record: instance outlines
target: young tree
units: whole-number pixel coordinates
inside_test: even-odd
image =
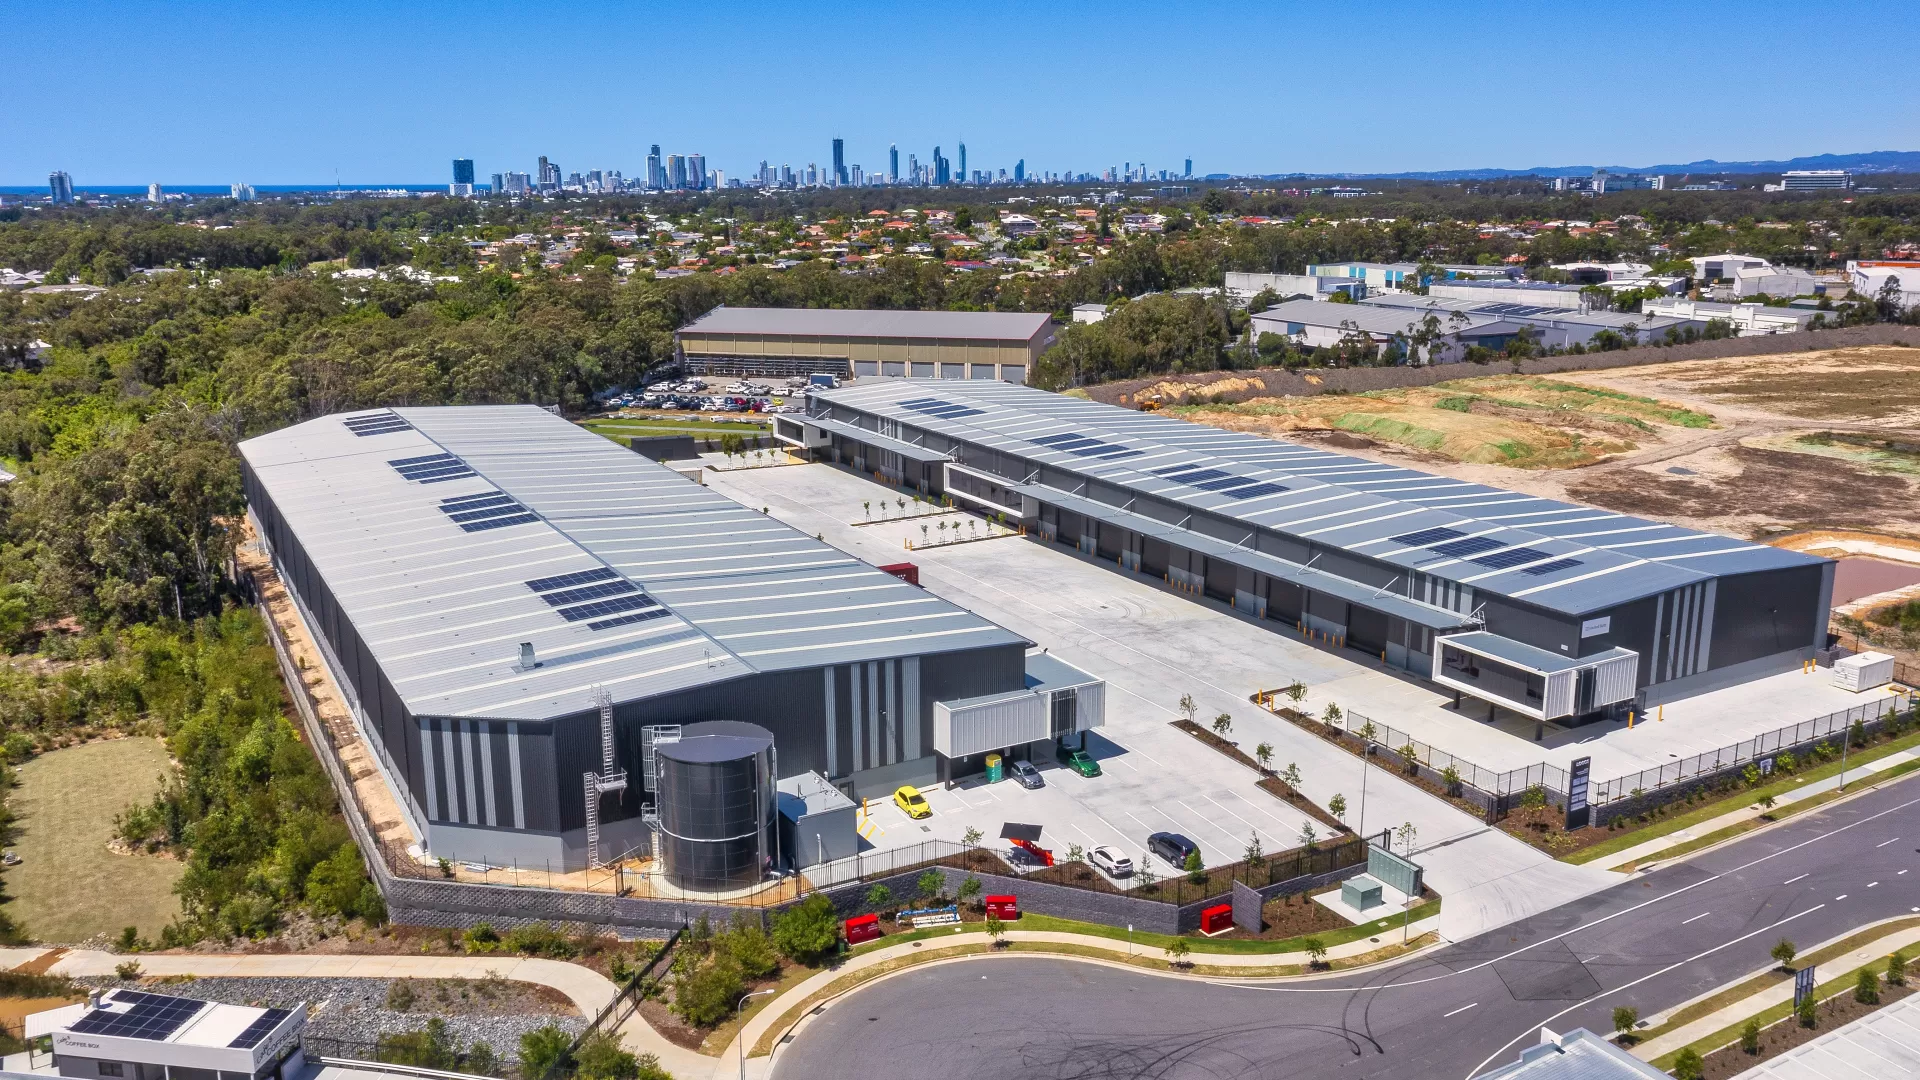
[[[1396,836],[1400,843],[1403,852],[1410,852],[1417,838],[1418,830],[1416,826],[1409,821],[1395,829]]]
[[[1269,771],[1274,751],[1273,745],[1266,742],[1260,742],[1255,749],[1255,757],[1262,771]]]
[[[1888,958],[1885,976],[1886,982],[1892,986],[1906,986],[1906,959],[1903,953],[1897,951]]]
[[[1002,938],[1006,929],[1004,922],[990,911],[985,918],[984,927],[985,932],[989,935],[991,946],[997,949],[1003,944]]]
[[[965,848],[970,849],[978,845],[984,836],[981,830],[974,826],[970,826],[963,832],[962,843]]]
[[[1336,793],[1330,800],[1327,807],[1330,814],[1343,823],[1345,814],[1347,810],[1347,802],[1342,794]]]
[[[963,904],[970,904],[983,893],[984,886],[980,879],[970,874],[962,881],[957,891],[957,900]]]
[[[1456,766],[1450,763],[1442,771],[1441,777],[1445,791],[1449,795],[1454,795],[1458,793],[1462,782],[1462,778]]]
[[[1302,780],[1301,773],[1296,763],[1291,763],[1281,772],[1280,779],[1286,784],[1290,794],[1296,794]]]
[[[1624,1034],[1632,1031],[1639,1020],[1638,1008],[1623,1005],[1613,1008],[1611,1019],[1614,1032]]]
[[[887,886],[880,884],[874,884],[865,895],[866,906],[872,911],[879,912],[887,909],[893,904],[893,896],[891,891]]]
[[[1192,948],[1185,937],[1177,936],[1170,941],[1165,950],[1170,963],[1175,966],[1186,966]]]
[[[1078,863],[1085,861],[1085,851],[1081,844],[1075,843],[1070,843],[1066,852],[1066,860],[1071,863]]]
[[[1797,946],[1789,939],[1782,937],[1771,949],[1770,956],[1783,967],[1790,967],[1797,954]]]
[[[1183,694],[1176,707],[1185,717],[1189,723],[1193,722],[1198,707],[1191,694]]]
[[[1808,1029],[1816,1028],[1818,1021],[1818,1014],[1816,1004],[1810,995],[1796,1007],[1795,1012],[1796,1017],[1801,1026]]]
[[[1311,820],[1303,823],[1298,839],[1300,847],[1311,850],[1315,847],[1318,837]]]
[[[1336,728],[1340,725],[1343,715],[1339,705],[1330,702],[1323,713],[1322,719],[1324,724],[1330,728]]]
[[[1218,736],[1224,736],[1232,731],[1232,719],[1230,714],[1223,712],[1214,719],[1212,725],[1213,732]]]
[[[1256,830],[1250,834],[1249,843],[1244,854],[1245,862],[1251,867],[1262,865],[1264,861],[1264,856],[1260,840]]]
[[[1682,1049],[1675,1057],[1673,1067],[1674,1080],[1702,1080],[1704,1073],[1703,1060],[1698,1052],[1690,1046]]]
[[[1750,1055],[1757,1055],[1760,1049],[1761,1033],[1761,1026],[1757,1018],[1748,1020],[1741,1030],[1740,1043],[1742,1051]]]
[[[930,901],[936,900],[945,893],[945,877],[937,870],[928,870],[918,878],[917,883],[920,896],[924,899]]]
[[[1304,700],[1308,693],[1307,688],[1302,681],[1295,680],[1283,692],[1296,704]]]
[[[1195,884],[1204,884],[1208,877],[1201,855],[1197,848],[1187,855],[1183,867],[1190,881]]]
[[[1317,937],[1308,937],[1302,943],[1303,950],[1309,955],[1309,968],[1317,970],[1325,966],[1328,950]]]

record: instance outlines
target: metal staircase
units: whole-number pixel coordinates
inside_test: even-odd
[[[600,773],[586,772],[583,779],[586,815],[588,869],[600,868],[600,828],[599,813],[601,798],[607,794],[623,792],[627,787],[626,770],[617,768],[613,724],[613,707],[610,694],[602,687],[595,686],[593,692],[599,715],[602,764]]]

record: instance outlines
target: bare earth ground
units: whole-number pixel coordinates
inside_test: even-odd
[[[124,807],[152,798],[171,767],[164,745],[158,739],[140,736],[95,741],[42,754],[19,766],[19,785],[10,798],[19,820],[16,849],[23,862],[5,871],[6,890],[14,898],[7,908],[29,936],[38,941],[75,944],[118,933],[130,924],[144,937],[153,938],[180,910],[173,888],[185,870],[184,864],[166,856],[110,852],[114,818]]]

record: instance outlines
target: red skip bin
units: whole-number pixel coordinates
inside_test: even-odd
[[[882,937],[877,914],[864,914],[846,920],[844,930],[846,939],[849,945],[856,945]]]
[[[1201,931],[1207,935],[1230,929],[1233,925],[1233,910],[1231,904],[1221,904],[1204,909],[1201,914]]]
[[[1019,920],[1020,916],[1016,896],[1010,895],[993,895],[984,897],[983,902],[987,913],[1003,921]]]

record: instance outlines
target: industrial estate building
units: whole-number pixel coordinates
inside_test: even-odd
[[[778,376],[819,373],[843,376],[883,376],[1024,382],[1037,359],[1054,342],[1051,315],[1025,313],[720,307],[677,332],[678,345],[690,371],[697,374]]]
[[[779,779],[816,772],[853,797],[883,795],[900,783],[929,783],[979,770],[983,754],[1071,736],[1102,723],[1100,684],[1038,654],[1019,636],[535,406],[388,409],[315,419],[240,444],[250,514],[414,833],[429,854],[468,861],[581,868],[651,844],[659,746],[681,737],[681,725],[727,720],[761,725],[774,739]],[[706,821],[699,806],[686,806],[683,821]],[[739,868],[722,859],[715,874],[735,878]]]
[[[1430,680],[1451,692],[1537,719],[1579,722],[1794,668],[1824,643],[1834,563],[1792,551],[1436,475],[1311,447],[1004,384],[878,381],[813,395],[807,415],[777,417],[776,436],[792,444],[1025,523],[1037,533],[1131,572],[1146,574]]]
[[[1657,341],[1669,331],[1704,330],[1707,319],[1671,315],[1572,310],[1556,305],[1537,305],[1519,294],[1504,300],[1500,295],[1460,298],[1381,291],[1349,305],[1310,300],[1291,300],[1252,316],[1253,334],[1277,333],[1305,346],[1333,348],[1359,336],[1382,348],[1395,347],[1411,361],[1434,364],[1460,362],[1472,346],[1498,351],[1523,332],[1540,348],[1592,347],[1602,333],[1611,333],[1623,341]]]

